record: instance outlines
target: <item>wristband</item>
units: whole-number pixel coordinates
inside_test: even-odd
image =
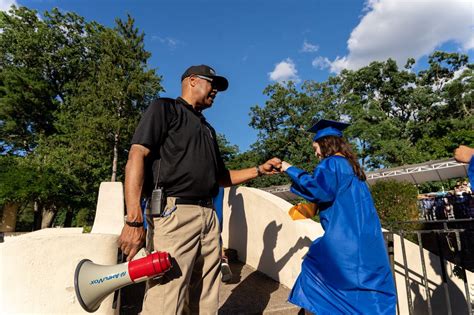
[[[131,227],[141,227],[143,226],[143,222],[135,222],[125,221],[126,224]]]

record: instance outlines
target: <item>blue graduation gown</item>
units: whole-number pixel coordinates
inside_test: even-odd
[[[223,222],[223,205],[224,193],[224,189],[223,187],[219,187],[219,189],[218,194],[214,197],[213,198],[213,202],[215,210],[219,223],[220,227],[220,231],[222,232]]]
[[[311,174],[295,167],[288,168],[287,173],[293,182],[291,191],[307,200],[318,204],[321,225],[325,231],[324,235],[313,242],[302,264],[302,269],[289,296],[290,302],[318,315],[333,314],[395,314],[396,300],[395,288],[378,216],[367,184],[356,177],[350,164],[346,158],[341,156],[331,156],[322,160]]]
[[[474,156],[472,157],[471,157],[468,169],[468,174],[469,180],[471,184],[471,188],[472,187],[474,186]]]

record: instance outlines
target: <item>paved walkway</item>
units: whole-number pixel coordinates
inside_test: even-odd
[[[260,272],[247,265],[240,262],[234,262],[230,264],[233,275],[233,279],[227,284],[221,283],[219,314],[223,315],[256,314],[298,314],[299,308],[287,302],[288,295],[290,291],[289,289]]]
[[[244,315],[251,314],[295,315],[300,311],[298,307],[286,302],[290,291],[288,288],[249,266],[238,261],[230,262],[231,269],[233,273],[233,277],[229,284],[221,283],[220,290],[220,302],[219,315]],[[145,282],[134,284],[121,289],[121,315],[136,315],[141,309],[141,305],[145,288]]]

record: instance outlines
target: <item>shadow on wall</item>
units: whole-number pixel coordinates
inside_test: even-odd
[[[247,255],[247,247],[248,231],[245,213],[244,202],[242,194],[237,194],[237,187],[234,186],[229,189],[228,200],[228,204],[230,211],[228,229],[228,244],[229,248],[236,249],[238,252],[239,257],[241,261],[246,261]],[[239,244],[243,244],[242,248]]]
[[[234,276],[231,283],[240,283],[233,291],[224,304],[219,310],[219,314],[232,314],[244,312],[250,310],[257,312],[263,312],[267,306],[271,296],[274,291],[278,290],[280,283],[272,280],[258,271],[253,272],[241,282],[241,272],[243,265],[239,265],[238,269],[233,269]],[[265,228],[263,236],[263,249],[258,266],[258,270],[273,269],[276,273],[275,278],[278,278],[278,274],[289,260],[298,250],[311,244],[310,238],[300,238],[293,247],[290,248],[286,254],[277,260],[274,254],[274,250],[277,244],[278,235],[283,225],[278,225],[275,221],[271,221]],[[239,243],[241,247],[237,248],[239,257],[243,261],[245,261],[247,254],[246,250],[247,246],[248,230],[245,220],[245,215],[243,199],[241,195],[236,193],[236,187],[230,188],[228,200],[230,210],[229,227],[229,248],[235,248]],[[273,268],[266,268],[270,266]]]
[[[443,315],[448,314],[448,305],[451,305],[451,314],[461,315],[464,314],[469,314],[468,312],[467,301],[463,293],[453,281],[454,274],[448,275],[447,264],[445,260],[441,260],[438,256],[430,253],[430,266],[443,281],[441,284],[435,284],[430,281],[430,288],[434,285],[435,289],[430,291],[430,299],[432,314],[435,315]],[[425,293],[425,289],[424,284],[412,278],[410,280],[410,288],[414,294],[413,301],[413,314],[416,315],[428,314],[428,300],[424,297]]]

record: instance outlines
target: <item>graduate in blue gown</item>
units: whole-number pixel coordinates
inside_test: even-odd
[[[302,264],[302,269],[290,294],[289,301],[316,315],[353,314],[395,314],[396,302],[396,292],[378,216],[368,187],[365,181],[365,175],[349,145],[343,137],[342,132],[348,125],[343,123],[325,120],[321,120],[308,131],[317,133],[313,139],[313,146],[316,154],[321,160],[312,174],[291,165],[283,160],[282,169],[292,180],[291,191],[309,201],[318,204],[321,225],[325,231],[324,235],[313,242]]]

